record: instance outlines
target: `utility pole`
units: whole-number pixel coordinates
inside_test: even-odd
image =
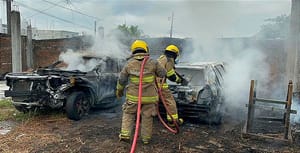
[[[7,18],[7,34],[10,35],[11,35],[11,1],[13,0],[6,0],[6,4]]]
[[[300,12],[300,1],[298,0],[292,0],[291,14],[290,21],[290,26],[288,36],[286,43],[287,60],[286,69],[287,77],[287,81],[292,79],[295,84],[293,90],[297,97],[300,98],[300,50],[300,23],[300,18],[299,20]]]
[[[172,12],[171,21],[170,35],[170,38],[172,38],[173,28],[173,24],[174,12]]]
[[[20,12],[16,11],[12,11],[11,14],[11,37],[12,55],[12,72],[22,72],[22,60],[21,43],[21,35],[20,18]]]
[[[33,68],[33,59],[32,44],[32,29],[30,21],[27,27],[27,42],[26,51],[26,55],[27,69],[29,68]]]

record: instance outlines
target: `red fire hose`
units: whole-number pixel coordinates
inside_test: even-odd
[[[159,108],[159,104],[157,104],[157,113],[160,120],[163,125],[171,132],[175,134],[179,133],[179,126],[175,119],[174,119],[170,113],[170,112],[167,106],[165,105],[167,105],[164,97],[163,96],[161,86],[159,86],[157,85],[158,88],[158,91],[160,99],[164,106],[168,115],[170,116],[172,120],[174,125],[175,125],[175,129],[174,129],[167,125],[167,124],[162,118],[160,114]],[[162,84],[165,82],[163,81],[161,84]],[[157,81],[156,83],[157,84]]]
[[[138,100],[137,117],[136,121],[136,125],[134,137],[133,142],[132,144],[130,153],[134,153],[136,148],[136,144],[138,136],[139,131],[140,119],[141,106],[142,94],[142,82],[143,76],[144,66],[146,62],[149,58],[149,56],[145,56],[142,63],[140,71],[139,81],[139,85]]]
[[[137,117],[136,121],[136,125],[134,137],[133,142],[132,144],[130,153],[134,153],[136,148],[136,144],[138,136],[139,131],[140,119],[141,108],[142,92],[142,82],[143,76],[144,66],[146,62],[149,58],[149,56],[145,56],[142,63],[140,71],[139,82],[138,100]],[[179,128],[178,124],[173,118],[170,114],[168,108],[167,106],[166,108],[166,103],[161,91],[161,87],[159,87],[158,94],[159,92],[159,96],[165,108],[168,115],[170,115],[172,120],[175,125],[175,129],[173,129],[167,125],[160,115],[159,110],[158,104],[157,103],[157,108],[158,116],[163,125],[170,131],[175,134],[179,132]]]

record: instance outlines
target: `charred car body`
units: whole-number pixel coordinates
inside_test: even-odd
[[[178,112],[180,117],[196,120],[197,121],[206,122],[210,124],[220,124],[222,120],[222,115],[224,111],[224,107],[223,105],[224,101],[223,86],[223,76],[225,72],[224,65],[223,63],[215,62],[208,63],[188,64],[180,64],[176,66],[176,70],[179,74],[183,74],[184,78],[188,80],[189,84],[184,86],[169,81],[169,87],[172,92],[177,104]]]
[[[105,57],[96,59],[98,64],[92,70],[85,72],[77,70],[67,71],[55,67],[58,63],[46,68],[40,68],[33,72],[14,73],[10,73],[5,76],[8,88],[10,89],[5,91],[5,97],[12,97],[13,104],[17,110],[25,112],[27,111],[39,109],[58,109],[65,108],[67,115],[70,119],[77,120],[81,119],[83,115],[87,114],[91,107],[110,107],[118,104],[115,94],[115,86],[117,81],[118,73],[124,63],[124,60],[109,58],[111,57]],[[89,57],[83,57],[87,61],[95,58]]]

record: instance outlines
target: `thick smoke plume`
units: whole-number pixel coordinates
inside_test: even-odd
[[[83,72],[91,71],[95,66],[100,65],[104,66],[105,64],[106,63],[102,60],[108,57],[111,58],[120,59],[124,59],[129,56],[129,51],[128,46],[125,46],[117,37],[121,34],[115,31],[105,37],[101,36],[101,34],[96,36],[94,39],[94,45],[88,50],[81,51],[83,50],[76,51],[70,50],[69,50],[65,52],[60,55],[60,60],[64,61],[68,66],[66,69],[69,70],[76,70],[85,71]],[[88,60],[84,60],[84,56],[92,57],[96,57]]]
[[[187,25],[185,24],[181,26],[187,26],[186,31],[192,35],[193,40],[193,50],[192,52],[184,53],[182,61],[198,62],[213,61],[221,61],[226,63],[226,73],[224,77],[224,87],[226,102],[225,102],[229,115],[237,119],[244,119],[247,112],[246,104],[248,104],[250,83],[251,80],[258,80],[258,85],[257,90],[258,95],[269,99],[272,94],[273,86],[276,90],[276,85],[269,87],[270,75],[270,63],[267,62],[268,53],[259,49],[257,46],[246,45],[243,38],[223,38],[222,34],[233,30],[231,26],[240,13],[237,11],[240,11],[231,7],[235,7],[227,3],[207,3],[207,5],[214,5],[218,8],[212,10],[204,9],[196,9],[197,5],[195,5],[193,1],[191,1],[185,5],[193,11],[184,15],[189,15],[189,19],[194,19],[182,23],[191,23]],[[251,37],[247,39],[251,41]],[[236,7],[239,7],[238,3]]]
[[[194,50],[190,55],[185,55],[183,61],[189,59],[190,62],[211,61],[221,61],[225,63],[225,68],[226,72],[224,78],[224,89],[226,100],[225,104],[228,112],[236,112],[234,113],[228,114],[237,119],[245,119],[240,117],[244,117],[246,110],[246,104],[248,103],[250,83],[250,80],[257,80],[260,85],[258,88],[261,92],[269,89],[263,89],[269,80],[269,66],[266,62],[266,55],[261,51],[255,48],[246,48],[242,42],[238,40],[234,40],[230,42],[224,43],[225,40],[218,39],[204,40],[200,38],[194,40]]]

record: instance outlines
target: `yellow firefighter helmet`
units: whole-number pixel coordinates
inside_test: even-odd
[[[165,50],[168,51],[176,53],[177,56],[179,56],[179,50],[177,46],[173,45],[168,45],[170,46],[167,46]]]
[[[132,43],[131,48],[131,52],[133,53],[138,50],[144,50],[147,54],[149,51],[149,50],[148,46],[146,42],[142,40],[136,40]]]

